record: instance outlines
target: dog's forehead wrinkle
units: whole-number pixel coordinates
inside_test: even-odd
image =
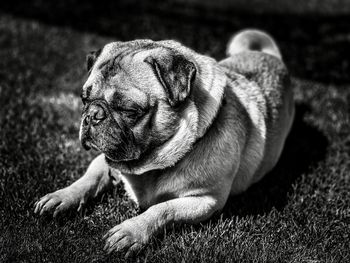
[[[124,106],[128,106],[132,107],[137,105],[145,109],[148,105],[149,99],[149,95],[143,91],[138,89],[128,89],[120,90],[114,89],[114,94],[109,98],[115,102],[123,104]]]
[[[139,40],[127,42],[114,42],[106,45],[98,58],[87,81],[84,86],[86,88],[92,85],[92,95],[97,94],[104,93],[104,98],[108,101],[112,101],[115,92],[120,92],[124,93],[131,98],[134,98],[146,108],[150,102],[149,95],[152,94],[158,99],[163,99],[167,97],[164,90],[159,88],[159,84],[153,71],[149,64],[144,61],[148,56],[157,57],[161,57],[167,60],[171,60],[171,56],[173,48],[178,46],[177,42],[170,41],[154,42],[150,40]],[[180,77],[175,74],[169,74],[170,79],[176,79]]]
[[[100,56],[94,66],[91,75],[95,75],[94,73],[100,72],[104,78],[112,78],[120,73],[125,73],[126,75],[135,73],[135,67],[138,67],[142,61],[140,61],[140,57],[138,55],[144,51],[139,48],[135,48],[128,46],[110,52],[105,48],[103,53]]]
[[[128,90],[132,90],[131,97],[140,97],[140,101],[149,103],[146,95],[152,94],[156,95],[157,99],[162,99],[166,98],[165,90],[157,88],[160,84],[156,79],[156,77],[150,65],[144,61],[148,56],[155,57],[161,57],[166,60],[171,60],[172,49],[179,46],[175,41],[168,41],[154,42],[150,40],[137,40],[128,42],[112,42],[104,47],[93,68],[84,87],[92,86],[92,94],[98,94],[102,91],[107,91],[105,97],[109,102],[113,98],[112,94],[117,90],[129,93]],[[170,73],[169,77],[173,80],[180,77]]]

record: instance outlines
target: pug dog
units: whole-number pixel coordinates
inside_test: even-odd
[[[122,180],[129,195],[144,212],[115,226],[107,232],[105,249],[109,252],[124,251],[127,257],[138,251],[156,234],[170,223],[197,223],[208,219],[223,208],[229,196],[239,194],[258,181],[275,166],[280,156],[294,117],[294,104],[289,75],[278,48],[273,39],[266,33],[256,30],[246,30],[233,37],[227,48],[227,58],[219,62],[207,56],[201,55],[175,41],[138,40],[127,42],[115,42],[105,45],[102,50],[89,54],[87,60],[88,77],[82,89],[83,111],[80,132],[80,140],[85,149],[95,148],[101,152],[91,163],[84,175],[70,186],[44,196],[35,205],[35,213],[51,212],[54,216],[70,208],[81,210],[88,199],[95,197],[112,184]]]

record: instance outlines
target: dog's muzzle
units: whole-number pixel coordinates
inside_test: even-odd
[[[131,130],[119,119],[115,119],[115,117],[112,113],[106,101],[102,100],[95,100],[85,107],[82,117],[80,139],[83,147],[87,150],[93,148],[102,152],[110,159],[116,161],[124,161],[138,158],[141,152],[139,148],[135,147],[135,139]]]
[[[90,103],[85,110],[83,114],[83,119],[81,129],[81,142],[83,146],[88,151],[91,147],[96,148],[98,148],[94,144],[92,140],[92,137],[94,130],[106,120],[108,112],[106,103],[103,101],[97,100]]]

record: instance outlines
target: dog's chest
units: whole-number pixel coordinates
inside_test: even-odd
[[[130,174],[122,176],[122,180],[124,184],[126,191],[131,199],[137,203],[142,209],[146,209],[153,204],[156,197],[155,189],[156,179],[155,181],[156,176],[155,172],[151,172],[139,175]]]
[[[178,197],[183,192],[187,189],[182,180],[176,175],[169,171],[167,172],[158,170],[149,172],[139,175],[122,175],[122,180],[124,184],[126,192],[128,193],[129,197],[139,205],[141,209],[146,209],[151,206],[155,204],[169,200]]]

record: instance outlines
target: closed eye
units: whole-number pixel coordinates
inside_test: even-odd
[[[140,116],[143,112],[142,110],[136,109],[122,109],[121,111],[126,115],[129,117],[136,117]]]
[[[126,109],[118,109],[118,110],[123,117],[128,119],[130,121],[137,121],[146,114],[146,111],[143,110],[138,108],[128,108]]]

